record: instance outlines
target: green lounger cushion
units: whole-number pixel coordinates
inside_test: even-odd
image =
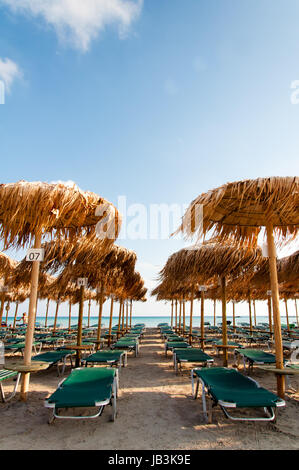
[[[197,376],[201,378],[207,387],[210,393],[216,401],[223,401],[229,403],[235,403],[237,407],[276,407],[277,403],[282,401],[277,395],[261,387],[258,387],[257,384],[247,377],[243,375],[234,369],[213,367],[213,368],[194,370]]]
[[[185,349],[174,349],[173,352],[175,353],[178,360],[183,360],[189,362],[202,362],[213,361],[213,358],[207,354],[202,351],[201,349],[197,348],[189,348]]]
[[[66,355],[73,354],[75,353],[75,351],[67,350],[59,350],[55,351],[51,351],[39,354],[33,357],[32,356],[32,360],[44,362],[55,363],[63,359]]]
[[[190,347],[188,343],[184,342],[168,342],[166,343],[167,349],[170,349],[185,348],[189,348]]]
[[[112,387],[115,375],[115,369],[91,368],[86,368],[82,369],[74,369],[70,375],[54,393],[47,400],[49,404],[55,404],[55,408],[82,407],[94,407],[97,403],[106,401],[110,399],[112,394]]]
[[[109,362],[115,362],[120,360],[121,356],[124,352],[119,350],[117,351],[107,350],[109,351],[99,351],[89,356],[84,360],[87,362],[95,362],[93,363],[102,362],[104,363]]]
[[[242,349],[236,351],[238,352],[250,360],[250,361],[255,362],[265,363],[272,364],[276,362],[275,355],[260,350],[250,349]]]

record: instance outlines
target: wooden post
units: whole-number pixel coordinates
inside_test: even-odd
[[[276,369],[283,369],[284,366],[283,361],[283,349],[282,342],[281,325],[281,321],[279,305],[279,294],[277,272],[276,249],[274,241],[273,230],[273,226],[270,222],[266,227],[267,235],[267,239],[269,259],[270,277],[273,309],[274,331],[275,352],[276,360]],[[280,398],[284,399],[285,395],[285,376],[277,373],[277,393]]]
[[[172,298],[171,305],[171,329],[173,326],[173,300]]]
[[[18,310],[19,305],[19,301],[16,301],[15,303],[16,305],[14,319],[13,325],[13,329],[17,328],[16,327],[16,322]]]
[[[112,295],[111,297],[110,314],[109,324],[108,339],[108,347],[110,347],[111,343],[111,335],[112,325],[113,311],[113,307],[114,299]]]
[[[189,344],[192,345],[192,331],[193,315],[193,311],[194,293],[194,286],[192,285],[191,289],[191,293],[190,310],[190,318],[189,335]]]
[[[102,281],[100,290],[99,309],[98,321],[97,336],[97,343],[96,350],[98,350],[100,346],[98,342],[100,341],[101,337],[101,333],[102,315],[103,308],[104,292],[104,281],[103,283]]]
[[[250,329],[250,333],[252,333],[252,319],[251,302],[251,292],[249,288],[248,294],[248,298],[249,314]]]
[[[47,299],[46,315],[45,320],[45,328],[47,328],[48,315],[49,305],[50,299]]]
[[[33,261],[32,265],[31,276],[31,285],[29,303],[28,318],[28,322],[26,332],[25,342],[24,357],[24,365],[28,367],[31,363],[32,350],[35,326],[36,304],[38,288],[39,273],[40,261]],[[29,390],[30,373],[22,373],[21,390],[20,398],[23,402],[27,400],[27,394]],[[39,249],[41,248],[41,233],[35,233],[35,239],[34,248]]]
[[[1,296],[0,313],[0,329],[2,325],[2,321],[4,309],[5,297],[5,293],[3,292]]]
[[[122,308],[122,335],[124,335],[125,331],[124,325],[125,323],[125,306],[123,301]]]
[[[126,300],[126,334],[128,331],[128,324],[129,326],[128,319],[128,309],[129,311],[128,306],[129,308],[128,304],[128,300]]]
[[[233,329],[234,333],[236,332],[236,328],[235,317],[235,300],[232,301],[233,307]]]
[[[88,329],[90,326],[90,318],[91,302],[91,298],[89,298],[88,309]]]
[[[10,308],[10,302],[8,301],[6,305],[6,324],[8,327],[8,315]]]
[[[179,306],[179,324],[178,329],[180,335],[181,332],[181,326],[182,310],[182,300],[179,300],[180,305]]]
[[[56,307],[55,316],[54,322],[53,333],[57,332],[56,331],[57,325],[58,312],[59,310],[60,300],[59,297],[56,303]]]
[[[204,349],[204,291],[201,291],[201,347],[203,351]]]
[[[256,310],[255,299],[253,299],[254,316],[254,324],[256,328],[257,325],[256,314]]]
[[[269,329],[271,336],[273,332],[272,319],[272,299],[271,294],[267,294],[268,306],[268,310],[269,328]]]
[[[286,298],[284,299],[285,305],[286,317],[287,325],[288,333],[290,333],[290,327],[289,320],[288,309],[287,300]]]
[[[121,335],[121,324],[122,310],[123,300],[122,298],[118,301],[120,302],[119,305],[119,314],[118,325],[117,338],[118,340]]]
[[[175,301],[175,332],[177,332],[177,298]]]
[[[69,315],[68,328],[69,333],[71,330],[71,317],[72,303],[70,298],[69,301]]]
[[[185,306],[186,302],[184,298],[183,299],[183,337],[185,334],[185,325],[186,327],[185,320],[186,322],[185,317]]]
[[[214,328],[216,325],[216,299],[214,299]]]
[[[80,286],[80,290],[79,311],[78,320],[77,341],[77,346],[82,346],[82,333],[83,317],[84,297],[84,286]],[[76,367],[80,367],[81,357],[81,351],[78,349],[76,353],[76,361],[75,363]]]
[[[222,304],[222,342],[224,346],[227,346],[227,328],[226,307],[226,279],[224,275],[222,278],[221,276],[221,284]],[[228,349],[224,347],[223,352],[223,366],[226,367],[228,366]]]
[[[133,305],[133,301],[131,298],[130,305],[130,330],[132,327],[132,313]]]

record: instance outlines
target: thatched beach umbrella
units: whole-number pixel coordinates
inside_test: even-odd
[[[190,329],[192,329],[192,321],[194,290],[196,285],[201,284],[215,284],[215,280],[219,277],[221,286],[222,310],[222,337],[224,349],[224,364],[227,364],[228,357],[227,352],[227,333],[226,310],[226,286],[227,278],[231,278],[253,269],[261,256],[261,250],[257,249],[250,249],[246,247],[239,247],[230,243],[217,243],[214,239],[200,245],[196,245],[189,248],[185,248],[170,256],[160,274],[163,279],[176,279],[177,281],[188,282],[191,287],[191,296]],[[192,336],[190,330],[190,345]],[[203,326],[203,317],[201,323]]]
[[[17,183],[0,185],[0,237],[4,242],[5,249],[10,246],[19,247],[31,246],[36,250],[41,249],[42,236],[46,234],[58,237],[71,237],[82,234],[94,232],[96,226],[104,244],[111,244],[118,234],[119,230],[119,215],[114,206],[94,193],[81,191],[75,186],[68,186],[62,183],[54,184],[21,181]],[[26,336],[26,343],[24,353],[24,365],[30,370],[34,328],[38,284],[39,262],[37,256],[32,264],[31,288]],[[21,399],[26,400],[29,383],[30,372],[25,372],[22,376]]]
[[[1,292],[0,297],[1,297],[0,310],[0,327],[1,329],[4,308],[5,298],[5,294],[7,290],[7,281],[12,274],[17,264],[17,262],[5,254],[1,252],[0,253],[0,279],[1,277],[3,283],[0,288]]]
[[[193,201],[186,212],[179,230],[192,237],[195,233],[204,234],[213,229],[215,235],[222,239],[233,238],[238,242],[243,242],[255,245],[262,228],[266,229],[273,306],[276,365],[278,369],[283,369],[283,357],[278,288],[276,261],[276,249],[274,241],[274,235],[283,240],[294,239],[298,233],[299,223],[299,177],[271,177],[229,183],[215,189],[202,194]],[[285,393],[285,381],[283,375],[277,374],[277,387],[278,395],[283,398]],[[197,215],[199,206],[203,208],[203,216],[201,221]]]

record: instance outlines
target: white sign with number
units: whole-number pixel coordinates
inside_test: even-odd
[[[77,287],[87,287],[87,283],[88,279],[86,278],[78,278],[77,281]]]
[[[271,290],[267,290],[267,295],[270,296],[272,295],[272,291]]]
[[[199,291],[202,292],[206,292],[207,291],[207,287],[203,285],[200,285],[199,287]]]
[[[42,248],[39,249],[35,248],[31,248],[27,250],[26,261],[34,262],[35,261],[43,261],[44,259],[44,249]]]

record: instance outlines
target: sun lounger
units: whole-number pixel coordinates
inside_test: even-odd
[[[7,402],[13,398],[15,396],[21,375],[20,373],[4,369],[0,369],[0,397],[2,402]],[[9,396],[5,397],[5,395],[3,387],[3,382],[10,379],[16,379],[16,381],[15,386],[13,391]]]
[[[20,352],[23,354],[23,350],[25,349],[25,342],[21,341],[23,342],[12,343],[6,344],[4,345],[5,351],[12,351],[13,354]],[[32,345],[33,347],[34,353],[36,354],[41,351],[42,345],[42,344],[43,343],[34,341]],[[39,347],[39,349],[37,352],[37,348]]]
[[[99,417],[102,413],[106,405],[112,405],[112,413],[111,420],[114,421],[116,417],[116,402],[118,390],[118,370],[111,368],[78,368],[73,370],[71,374],[59,384],[57,389],[45,402],[45,406],[53,409],[53,414],[50,419],[49,423],[53,422],[55,418],[66,419],[91,419]],[[62,415],[60,410],[64,409],[83,408],[98,408],[96,413],[88,416],[76,415]]]
[[[247,349],[235,349],[235,358],[238,365],[239,363],[239,357],[243,358],[244,371],[246,371],[246,363],[248,363],[248,374],[251,368],[252,369],[254,364],[262,365],[265,364],[276,364],[276,359],[274,354],[268,353],[261,350],[253,349]]]
[[[165,349],[165,355],[167,358],[167,352],[168,350],[172,351],[175,349],[182,349],[191,348],[191,347],[187,342],[183,342],[179,341],[181,342],[166,342],[164,347]]]
[[[137,357],[139,352],[139,344],[138,340],[132,339],[128,339],[122,338],[118,341],[109,347],[111,347],[111,349],[122,349],[135,352],[135,356]]]
[[[49,368],[55,365],[57,366],[57,371],[59,376],[64,374],[65,370],[66,364],[67,359],[70,359],[71,367],[73,367],[72,360],[72,355],[76,353],[73,351],[60,349],[55,351],[50,351],[43,353],[37,355],[33,357],[32,356],[32,361],[45,362],[49,363]],[[60,365],[62,365],[61,371],[60,369]]]
[[[118,367],[120,372],[121,366],[126,367],[127,363],[127,352],[119,350],[105,350],[103,351],[99,351],[89,356],[82,361],[86,368],[90,363],[91,365],[98,364],[104,364]]]
[[[178,373],[178,368],[182,369],[182,363],[198,363],[210,366],[214,361],[212,357],[208,355],[198,348],[182,348],[180,349],[173,349],[173,356],[174,366],[176,374]]]
[[[208,420],[206,393],[211,398],[214,406],[219,405],[227,418],[236,421],[274,421],[276,418],[276,413],[277,407],[285,406],[285,401],[280,398],[271,392],[259,386],[259,384],[251,378],[243,375],[234,369],[213,367],[214,368],[197,369],[193,369],[191,373],[192,381],[192,390],[193,398],[196,399],[198,394],[199,384],[202,384],[202,397],[204,417]],[[264,416],[238,416],[233,416],[228,413],[228,409],[258,409],[262,408],[264,411]]]

